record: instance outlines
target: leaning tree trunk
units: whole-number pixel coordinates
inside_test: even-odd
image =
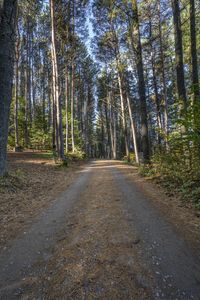
[[[8,136],[8,128],[9,120],[10,106],[12,94],[12,86],[13,72],[14,62],[15,40],[15,29],[17,6],[17,0],[5,0],[0,2],[0,176],[4,175],[6,171],[7,144]]]
[[[128,144],[127,127],[125,115],[124,95],[123,91],[122,80],[122,76],[119,70],[119,67],[118,69],[118,81],[120,94],[121,108],[121,114],[122,120],[123,132],[125,141],[125,145],[126,155],[128,158],[128,160],[130,155],[129,150]]]
[[[136,63],[138,79],[138,89],[140,100],[140,104],[141,126],[141,131],[142,147],[144,162],[148,164],[150,157],[149,145],[148,128],[147,113],[146,100],[145,87],[144,72],[142,54],[142,49],[140,37],[139,22],[137,0],[132,0],[132,6],[134,13],[134,17],[133,24],[131,30],[131,38],[132,46],[136,56]],[[134,38],[135,40],[135,47],[134,44]]]
[[[115,42],[115,56],[117,68],[117,72],[119,91],[120,95],[121,113],[122,123],[122,127],[124,138],[126,155],[129,161],[130,155],[130,154],[128,142],[127,125],[126,121],[125,108],[126,99],[125,98],[126,93],[124,81],[124,74],[122,70],[121,69],[122,63],[121,63],[119,46],[118,37],[115,29],[113,27],[113,35]]]
[[[139,156],[137,143],[137,139],[135,125],[132,114],[131,106],[129,97],[127,95],[127,101],[129,113],[129,116],[131,124],[131,129],[132,133],[133,141],[135,156],[136,163],[139,164]]]

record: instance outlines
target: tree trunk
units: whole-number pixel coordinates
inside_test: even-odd
[[[132,46],[136,56],[136,63],[138,78],[138,88],[140,100],[140,104],[141,124],[141,131],[142,147],[144,162],[148,164],[150,157],[149,145],[148,130],[147,111],[146,102],[145,87],[144,74],[143,65],[142,54],[142,50],[140,37],[139,24],[138,9],[137,4],[137,0],[132,0],[132,6],[134,13],[134,17],[133,26],[131,29],[131,36]],[[134,38],[136,39],[135,42],[135,48],[134,45]]]
[[[117,136],[116,123],[116,119],[115,112],[112,112],[113,116],[113,158],[116,159],[117,159]]]
[[[200,101],[199,81],[198,74],[198,66],[197,55],[196,36],[196,28],[195,9],[195,2],[194,0],[190,0],[190,25],[191,45],[191,51],[192,71],[192,86],[194,97],[193,102],[194,100],[194,125],[198,124],[198,108],[197,106],[199,99]]]
[[[149,38],[151,53],[151,60],[153,85],[155,99],[156,109],[157,121],[157,125],[159,129],[158,136],[158,143],[160,146],[161,142],[161,138],[160,133],[162,129],[161,111],[160,99],[159,98],[158,88],[156,72],[155,61],[155,52],[152,41],[152,23],[151,18],[150,16],[149,29],[150,31]]]
[[[69,84],[68,71],[68,67],[66,67],[66,95],[65,99],[66,115],[65,114],[66,122],[66,134],[65,138],[66,146],[65,150],[67,154],[68,152],[68,139],[69,131],[68,116],[68,108],[69,92]]]
[[[160,101],[158,91],[157,80],[156,75],[156,71],[155,69],[153,56],[152,54],[151,61],[152,67],[153,83],[155,97],[156,107],[157,123],[159,130],[160,131],[162,130],[161,112],[160,105]],[[158,140],[159,146],[161,143],[161,138],[160,133],[159,131],[158,134]]]
[[[31,50],[30,52],[31,46],[31,41],[30,36],[31,38],[31,18],[29,15],[27,18],[27,67],[27,94],[28,100],[27,98],[28,104],[28,117],[30,125],[30,128],[32,125],[32,111],[31,94]]]
[[[24,137],[24,142],[26,149],[28,146],[29,135],[28,132],[28,107],[29,109],[28,104],[28,85],[27,81],[28,83],[27,67],[27,60],[26,62],[26,66],[24,72],[24,89],[25,105],[25,120]]]
[[[51,24],[52,44],[52,52],[51,50],[52,58],[52,63],[53,83],[53,89],[54,99],[56,111],[56,131],[57,149],[58,157],[60,160],[64,160],[64,145],[63,141],[62,122],[62,114],[60,98],[59,89],[58,65],[57,58],[56,42],[55,27],[55,4],[54,0],[50,0],[51,14]]]
[[[85,148],[85,152],[88,156],[88,108],[89,92],[87,89],[87,93],[84,100],[83,111],[83,130],[84,138]]]
[[[20,35],[18,25],[17,26],[17,38],[15,48],[15,95],[14,116],[15,137],[15,151],[19,151],[19,139],[18,122],[18,117],[19,99],[19,53],[20,39]]]
[[[185,85],[184,69],[183,58],[182,36],[181,23],[180,11],[179,4],[179,0],[172,0],[173,19],[174,23],[175,44],[176,65],[176,74],[177,88],[178,96],[180,103],[180,115],[183,116],[186,111],[187,107],[187,99]]]
[[[131,128],[133,140],[134,149],[135,155],[136,163],[139,164],[139,156],[137,143],[136,132],[135,125],[133,120],[131,107],[130,102],[130,100],[128,96],[127,97],[127,101],[129,113],[130,120],[131,124]]]
[[[72,62],[71,75],[71,136],[72,146],[72,150],[73,154],[75,152],[75,148],[74,133],[74,96],[75,86],[74,82],[75,78],[74,77],[74,62]]]
[[[17,1],[15,0],[5,0],[0,2],[0,53],[0,176],[4,175],[6,171],[7,146],[8,134],[9,115],[10,111],[10,106],[12,95],[12,86],[13,72],[14,62],[15,40],[15,25],[16,21]]]
[[[116,159],[116,143],[115,126],[115,122],[113,114],[112,103],[111,91],[110,93],[109,91],[108,96],[108,102],[109,118],[109,124],[110,136],[111,152],[111,157],[112,159]]]
[[[126,156],[129,158],[129,149],[128,145],[127,130],[125,114],[124,101],[123,89],[122,84],[122,78],[118,67],[118,79],[120,95],[121,105],[121,113],[122,121],[123,131],[125,143]]]
[[[158,9],[159,27],[159,33],[160,51],[161,69],[162,76],[161,74],[162,79],[163,91],[164,102],[163,106],[164,114],[164,122],[165,138],[166,148],[168,148],[168,109],[167,96],[167,92],[165,74],[165,64],[163,46],[163,40],[162,31],[161,20],[160,1],[160,0],[158,2]]]

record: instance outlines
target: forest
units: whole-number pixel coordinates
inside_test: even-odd
[[[121,159],[140,165],[141,173],[145,175],[159,175],[166,178],[182,189],[192,191],[197,205],[200,189],[194,189],[199,181],[200,135],[199,72],[200,40],[200,2],[193,0],[152,0],[124,0],[86,1],[81,0],[67,1],[3,1],[0,13],[0,157],[0,174],[4,175],[6,171],[6,149],[17,151],[26,149],[52,150],[57,159],[64,162],[71,156],[98,158]]]
[[[200,0],[0,0],[0,299],[61,299],[78,300],[83,299],[126,300],[198,300],[200,293],[199,279],[200,275],[200,120]]]

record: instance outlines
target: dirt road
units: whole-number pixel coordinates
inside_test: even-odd
[[[95,161],[80,170],[77,179],[46,209],[7,247],[0,253],[0,299],[124,299],[200,299],[200,256],[188,243],[177,229],[151,202],[139,188],[138,185],[129,180],[123,170],[123,166],[120,162],[100,161]]]

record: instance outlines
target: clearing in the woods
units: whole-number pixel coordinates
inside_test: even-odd
[[[10,177],[1,181],[0,242],[1,247],[0,266],[0,299],[159,299],[199,299],[200,291],[200,242],[199,237],[200,221],[198,215],[192,210],[180,205],[180,201],[169,198],[159,186],[146,181],[137,174],[137,169],[117,161],[96,160],[85,163],[72,165],[68,168],[56,167],[45,153],[27,153],[9,154]]]

